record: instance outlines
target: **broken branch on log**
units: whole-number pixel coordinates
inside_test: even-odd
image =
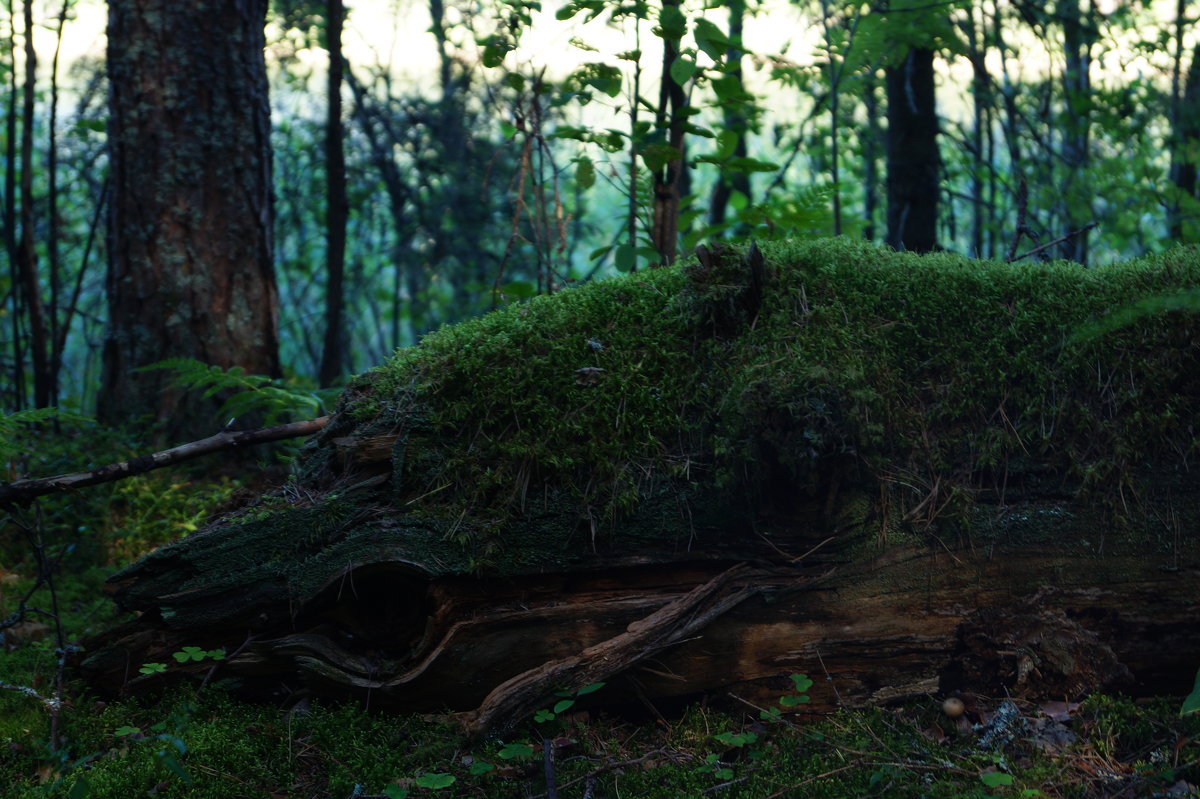
[[[548,662],[517,675],[493,689],[476,710],[458,714],[458,718],[469,737],[477,737],[505,718],[521,718],[530,714],[557,689],[576,689],[604,679],[663,649],[679,643],[756,592],[756,587],[745,585],[722,595],[722,589],[735,580],[744,580],[752,574],[743,562],[731,567],[700,586],[675,599],[648,616],[628,625],[626,632],[590,647],[575,655]]]
[[[39,496],[114,481],[146,472],[215,452],[313,434],[326,426],[330,417],[324,416],[319,418],[248,431],[222,431],[210,437],[151,454],[81,472],[59,475],[47,478],[29,479],[0,485],[0,507],[27,504]]]

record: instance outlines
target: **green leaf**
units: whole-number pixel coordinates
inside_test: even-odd
[[[1198,669],[1192,692],[1185,698],[1180,711],[1180,716],[1189,715],[1195,713],[1200,712],[1200,671]]]
[[[531,757],[535,749],[529,744],[524,743],[510,743],[501,748],[497,754],[504,759],[519,759]]]
[[[980,779],[983,784],[988,787],[1009,786],[1013,784],[1013,779],[1012,775],[1001,772],[988,772],[980,775]]]
[[[606,682],[595,682],[583,687],[576,692],[576,696],[583,696],[594,692],[605,686]]]
[[[509,73],[505,76],[504,81],[505,85],[519,92],[524,91],[526,83],[525,77],[518,73]]]
[[[703,18],[699,18],[694,22],[693,33],[697,46],[715,62],[720,63],[724,60],[729,44],[728,37],[717,25]]]
[[[718,158],[723,159],[731,157],[735,152],[739,139],[739,135],[736,131],[730,130],[722,130],[716,137],[717,149],[716,154]]]
[[[193,784],[193,780],[176,756],[172,753],[163,749],[157,754],[159,762],[168,770],[177,776],[185,785],[190,786]]]
[[[811,688],[813,684],[813,680],[803,673],[790,674],[790,678],[793,683],[794,689],[798,692],[805,692]]]
[[[80,776],[72,786],[67,795],[68,799],[86,799],[90,792],[90,784],[86,777]]]
[[[671,41],[679,41],[686,31],[686,19],[677,5],[663,5],[659,15],[659,24],[653,31],[656,36]]]
[[[635,268],[636,262],[635,248],[627,243],[617,246],[614,256],[615,265],[618,271],[625,273],[631,272]]]
[[[727,732],[716,735],[715,739],[729,746],[736,747],[741,747],[747,744],[754,743],[757,739],[757,734],[752,732],[738,733]]]
[[[526,281],[512,281],[502,286],[500,291],[506,298],[525,299],[536,295],[536,287],[532,282]]]
[[[471,775],[479,775],[487,773],[495,769],[495,765],[486,761],[474,761],[468,770]]]
[[[456,776],[446,773],[427,773],[416,778],[415,783],[420,787],[438,790],[449,787],[456,782]]]
[[[167,668],[167,664],[153,662],[143,664],[139,671],[139,673],[147,675],[153,674],[164,673]]]
[[[205,657],[207,653],[202,648],[194,646],[184,646],[181,651],[173,653],[173,658],[181,663],[185,663],[189,661],[202,661]]]
[[[670,76],[675,83],[680,86],[684,86],[692,78],[696,71],[697,65],[695,61],[685,55],[681,55],[676,58],[669,71]]]
[[[385,787],[383,794],[391,799],[407,799],[410,793],[407,788],[403,788],[398,785],[393,784]]]
[[[107,127],[106,120],[100,119],[79,119],[74,124],[76,131],[105,132]]]
[[[663,168],[669,163],[680,159],[682,155],[678,149],[667,144],[657,143],[646,145],[640,153],[648,169],[652,171],[657,171]]]
[[[553,706],[553,712],[556,714],[560,714],[564,712],[575,704],[575,700],[571,699],[562,699]]]
[[[114,734],[119,737],[137,734],[141,732],[140,728],[126,725],[117,728],[114,730]]]
[[[537,710],[533,718],[536,723],[543,723],[554,720],[556,718],[556,714],[550,710],[545,708]]]
[[[745,100],[748,96],[744,89],[741,81],[736,75],[726,75],[712,82],[712,87],[719,101],[725,103]]]
[[[492,36],[486,41],[482,58],[483,66],[492,68],[500,66],[503,62],[505,57],[513,48],[512,44],[500,36]]]
[[[738,157],[732,158],[724,163],[725,168],[732,171],[741,173],[764,172],[773,172],[779,168],[778,164],[749,157]]]
[[[575,177],[577,185],[583,189],[587,189],[591,187],[595,184],[596,176],[595,167],[590,159],[581,157],[577,164]]]
[[[795,707],[801,704],[807,703],[810,701],[810,697],[803,695],[785,695],[779,698],[779,703],[782,707],[789,708]]]

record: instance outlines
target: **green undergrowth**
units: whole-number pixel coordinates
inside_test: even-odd
[[[211,460],[125,478],[119,481],[40,497],[33,509],[14,509],[8,518],[0,514],[0,575],[28,575],[32,570],[29,541],[21,526],[40,527],[49,553],[81,568],[97,565],[124,564],[163,544],[175,541],[199,529],[214,510],[231,501],[241,482],[227,476],[211,474],[215,462]],[[73,416],[57,425],[23,426],[7,434],[20,451],[3,463],[9,479],[42,478],[89,469],[147,454],[150,445],[126,431],[106,427],[89,418]]]
[[[581,711],[544,723],[525,720],[476,744],[461,739],[451,718],[372,714],[357,706],[314,703],[289,712],[234,700],[218,689],[179,687],[157,697],[108,704],[79,697],[67,708],[61,723],[62,749],[52,754],[45,749],[46,725],[30,714],[7,716],[0,728],[0,779],[8,799],[54,796],[118,798],[149,796],[202,798],[384,796],[521,798],[546,796],[551,772],[560,798],[637,796],[641,799],[808,797],[1033,797],[1148,796],[1175,786],[1173,796],[1197,796],[1200,718],[1177,716],[1177,701],[1138,705],[1120,697],[1093,697],[1063,726],[1074,739],[1053,739],[1037,731],[1038,707],[1021,704],[1023,730],[1003,747],[986,746],[982,731],[948,721],[933,698],[889,710],[845,711],[822,717],[765,718],[694,704],[674,718],[637,722]],[[545,747],[554,749],[552,772],[546,770]],[[999,701],[980,701],[993,711]]]
[[[1196,313],[1169,305],[1096,335],[1080,335],[1144,299],[1200,285],[1200,253],[1192,248],[1091,270],[1066,262],[1003,264],[944,254],[915,256],[848,239],[764,244],[766,279],[759,288],[741,250],[731,251],[709,268],[694,264],[625,276],[539,298],[434,333],[350,387],[342,408],[364,430],[403,430],[418,444],[440,437],[430,451],[410,445],[399,492],[406,506],[459,513],[467,501],[467,530],[500,530],[507,519],[569,504],[595,529],[666,497],[685,504],[721,494],[757,505],[822,496],[834,472],[866,486],[882,484],[897,515],[916,510],[917,521],[950,520],[967,513],[981,492],[1087,492],[1117,516],[1127,511],[1144,467],[1182,469],[1198,445],[1188,430],[1200,409],[1200,328]]]

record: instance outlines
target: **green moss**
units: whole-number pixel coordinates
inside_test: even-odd
[[[1185,530],[1200,520],[1184,471],[1199,444],[1191,431],[1200,413],[1200,325],[1194,312],[1153,314],[1100,336],[1080,337],[1079,331],[1142,298],[1200,284],[1200,253],[1192,248],[1090,271],[1071,263],[1001,264],[942,254],[917,257],[846,239],[764,245],[765,267],[758,272],[732,247],[704,264],[645,272],[571,289],[438,331],[357,380],[344,395],[335,421],[301,459],[300,478],[241,519],[153,554],[124,576],[140,578],[125,599],[179,595],[198,610],[227,587],[252,585],[272,595],[280,608],[307,599],[356,564],[397,562],[426,573],[525,573],[562,569],[597,552],[736,548],[737,538],[763,513],[842,532],[838,545],[872,554],[887,546],[971,538],[991,546],[1047,545],[1084,553],[1178,549],[1181,539],[1153,519],[1165,499]],[[362,471],[333,444],[378,436],[391,443],[390,461]]]
[[[710,268],[691,266],[637,274],[544,297],[433,334],[358,383],[342,410],[378,426],[405,427],[405,418],[421,418],[407,450],[426,460],[405,471],[404,501],[434,492],[421,506],[436,514],[442,497],[479,524],[462,528],[461,543],[486,560],[498,545],[470,539],[479,530],[500,530],[509,544],[523,536],[512,518],[534,519],[572,510],[586,533],[668,500],[689,505],[718,488],[752,508],[778,501],[779,487],[805,501],[827,491],[830,471],[848,468],[859,482],[883,482],[897,517],[922,506],[913,521],[965,521],[982,490],[1058,495],[1087,489],[1111,510],[1127,510],[1137,471],[1147,463],[1181,463],[1197,446],[1188,432],[1200,393],[1196,316],[1185,312],[1150,316],[1093,340],[1079,340],[1079,330],[1140,298],[1200,283],[1200,257],[1190,249],[1090,271],[1067,262],[1004,264],[945,255],[913,256],[846,239],[765,246],[768,278],[758,301],[751,271],[732,253]]]

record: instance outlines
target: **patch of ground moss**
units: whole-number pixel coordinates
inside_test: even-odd
[[[62,718],[63,749],[51,756],[35,738],[0,738],[0,782],[13,799],[64,795],[199,797],[210,799],[276,795],[330,797],[392,793],[412,797],[473,796],[503,799],[546,795],[549,785],[544,748],[553,746],[553,776],[560,796],[673,798],[712,795],[751,799],[798,796],[837,799],[850,796],[950,797],[1149,795],[1172,788],[1182,797],[1198,780],[1200,717],[1179,718],[1177,701],[1140,706],[1120,697],[1095,697],[1051,736],[1037,706],[1021,703],[1014,736],[1003,744],[987,745],[986,728],[959,727],[941,713],[941,702],[932,698],[893,709],[839,712],[819,719],[732,712],[695,703],[677,715],[639,723],[576,708],[556,717],[514,720],[507,730],[483,742],[463,742],[449,718],[379,715],[353,705],[328,706],[317,702],[289,712],[265,705],[240,702],[211,687],[199,692],[183,685],[153,699],[104,704],[79,699]],[[975,697],[976,706],[994,712],[998,703]],[[439,789],[422,782],[434,776],[448,787]]]

